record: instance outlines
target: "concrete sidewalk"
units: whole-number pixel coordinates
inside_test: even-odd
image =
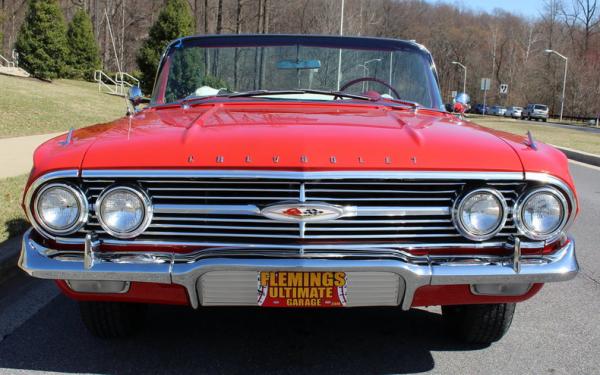
[[[37,146],[47,140],[62,134],[65,132],[57,133],[0,139],[0,178],[4,178],[16,176],[28,173],[32,166],[32,162],[33,152]]]

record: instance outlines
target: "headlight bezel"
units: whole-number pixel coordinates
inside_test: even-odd
[[[94,207],[94,211],[99,224],[106,233],[116,238],[123,239],[130,239],[138,236],[146,230],[152,221],[153,213],[153,208],[151,200],[147,193],[137,186],[123,185],[114,185],[106,188],[101,192],[96,201]],[[119,232],[107,225],[102,216],[101,211],[102,204],[109,195],[117,191],[123,191],[123,190],[134,194],[142,203],[144,216],[141,222],[134,230],[127,232]]]
[[[521,234],[532,240],[551,242],[558,239],[568,223],[570,217],[569,204],[564,194],[556,188],[551,186],[541,186],[530,189],[520,196],[516,202],[513,209],[513,221],[520,234]],[[549,193],[555,197],[561,205],[562,211],[562,217],[558,226],[552,231],[544,234],[540,234],[528,228],[524,221],[522,214],[526,203],[530,198],[539,193]]]
[[[81,189],[77,186],[69,183],[61,182],[55,182],[46,184],[36,191],[34,200],[31,204],[31,209],[34,219],[35,224],[45,233],[47,233],[53,236],[68,235],[76,232],[82,228],[87,223],[89,214],[89,204],[87,198]],[[71,193],[74,197],[79,209],[77,217],[73,224],[66,228],[62,229],[56,229],[45,222],[40,212],[39,206],[41,197],[49,190],[55,188],[62,188]]]
[[[455,200],[452,210],[452,220],[459,233],[468,239],[475,241],[485,241],[497,235],[504,227],[506,223],[508,215],[508,208],[505,197],[498,191],[492,188],[483,187],[470,190]],[[470,232],[462,220],[462,212],[465,204],[470,197],[476,194],[480,194],[482,193],[486,193],[491,195],[499,202],[502,212],[500,216],[500,220],[493,230],[484,234],[479,234]]]

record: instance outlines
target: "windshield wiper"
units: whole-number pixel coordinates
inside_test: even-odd
[[[241,97],[265,96],[276,95],[303,94],[313,94],[328,95],[341,98],[348,98],[361,100],[374,101],[375,99],[365,96],[358,95],[346,93],[338,91],[332,91],[309,89],[291,89],[289,90],[256,90],[223,95],[230,98]]]

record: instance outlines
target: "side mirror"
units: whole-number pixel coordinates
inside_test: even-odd
[[[455,98],[455,99],[453,107],[453,111],[461,116],[469,109],[470,98],[468,94],[464,93],[459,93]]]
[[[149,98],[143,96],[141,89],[139,86],[132,86],[129,91],[129,100],[131,103],[135,111],[139,111],[137,107],[141,104],[147,103],[151,102]]]

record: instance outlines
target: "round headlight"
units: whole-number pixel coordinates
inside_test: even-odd
[[[474,240],[481,241],[491,238],[500,231],[506,222],[507,210],[504,197],[497,190],[481,188],[470,192],[456,202],[453,211],[453,218],[455,225],[461,234],[470,239]]]
[[[83,193],[77,188],[67,184],[55,183],[44,186],[37,194],[34,203],[36,222],[40,224],[43,230],[52,234],[59,234],[64,235],[72,233],[78,230],[87,221],[88,208],[87,201]]]
[[[152,217],[152,208],[150,200],[146,194],[135,188],[124,186],[119,186],[106,189],[99,197],[95,206],[96,215],[102,228],[109,234],[118,238],[133,238],[140,234],[146,229],[150,222]]]
[[[517,203],[515,207],[515,222],[519,230],[528,237],[535,240],[547,240],[551,239],[560,233],[566,223],[568,206],[564,195],[554,188],[545,187],[531,191],[523,196]]]

